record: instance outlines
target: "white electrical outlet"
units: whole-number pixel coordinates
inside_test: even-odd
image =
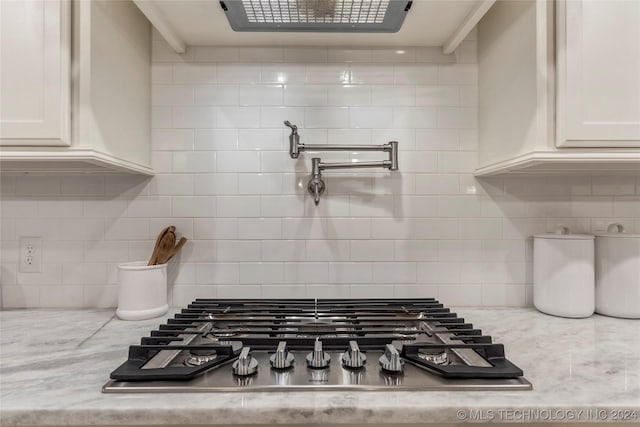
[[[20,237],[20,272],[25,273],[40,273],[42,270],[42,237]]]

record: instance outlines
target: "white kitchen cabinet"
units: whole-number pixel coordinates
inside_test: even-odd
[[[591,0],[587,1],[558,1],[557,9],[557,145],[561,147],[640,147],[640,1],[618,0]]]
[[[67,37],[41,36],[50,44],[56,42],[57,46],[36,46],[28,48],[28,56],[40,56],[45,65],[53,69],[55,64],[59,65],[59,89],[49,80],[39,84],[45,94],[29,102],[38,103],[42,99],[52,97],[51,103],[58,105],[60,131],[56,135],[53,120],[47,137],[39,138],[35,127],[5,126],[6,115],[24,109],[18,89],[7,89],[5,78],[18,79],[26,59],[11,63],[12,57],[20,55],[19,45],[31,37],[29,28],[17,33],[2,30],[2,46],[11,46],[13,53],[6,53],[9,62],[5,64],[5,54],[3,50],[2,102],[2,143],[0,147],[0,169],[3,173],[24,172],[123,172],[152,174],[150,163],[150,90],[151,38],[149,22],[131,1],[87,0],[46,0],[42,1],[28,0],[34,12],[31,17],[33,21],[45,20]],[[16,20],[20,13],[26,14],[27,6],[5,7],[5,2],[2,0],[2,23]],[[29,78],[25,85],[36,78],[23,71]],[[35,29],[36,25],[25,18],[26,22]],[[58,64],[66,60],[66,67]],[[30,99],[35,97],[27,92]]]
[[[600,139],[591,146],[569,146],[558,142],[557,132],[564,127],[559,121],[564,120],[563,115],[557,113],[557,106],[563,103],[559,100],[563,95],[562,80],[558,76],[556,49],[556,21],[564,18],[561,13],[556,17],[556,2],[543,0],[508,1],[502,0],[495,3],[478,25],[479,109],[479,165],[475,176],[485,176],[508,173],[583,173],[640,172],[640,146],[629,139],[624,147],[612,142],[620,139],[613,131],[604,139]],[[628,110],[595,105],[581,108],[589,114],[595,114],[597,120],[616,121],[608,129],[619,128],[618,133],[633,112]],[[612,36],[606,35],[608,46],[595,49],[625,49],[628,63],[640,61],[640,52],[629,47],[638,46],[639,40],[620,39],[616,44],[611,44]],[[638,82],[633,87],[632,76],[627,75],[627,92],[621,99],[628,107],[633,105],[632,98],[640,95]],[[602,64],[596,73],[607,70],[606,77],[593,77],[617,86],[621,81],[615,77],[616,66]],[[604,126],[588,126],[595,136],[599,132],[597,138],[602,138]],[[587,83],[574,81],[579,77],[572,77],[570,84],[574,92]],[[586,94],[592,98],[608,94],[597,88]],[[592,3],[573,0],[567,3]],[[628,130],[627,136],[633,136],[632,132]],[[608,141],[608,145],[602,145],[602,141]]]
[[[0,103],[0,145],[34,146],[70,146],[70,60],[71,56],[70,35],[70,4],[66,1],[44,0],[8,0],[0,2]]]

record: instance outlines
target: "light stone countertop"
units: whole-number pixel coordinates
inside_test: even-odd
[[[618,421],[620,415],[635,423],[640,423],[640,320],[624,320],[595,315],[587,319],[567,319],[548,316],[531,309],[482,309],[460,308],[457,313],[505,346],[507,357],[524,371],[525,377],[533,383],[534,391],[490,392],[317,392],[313,391],[265,393],[103,394],[101,389],[111,371],[127,358],[128,345],[139,343],[140,337],[164,322],[163,318],[134,322],[119,321],[112,310],[22,310],[0,312],[0,425],[161,425],[245,424],[432,423],[457,423],[474,418],[499,422]]]

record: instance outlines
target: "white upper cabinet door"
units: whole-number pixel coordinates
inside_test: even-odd
[[[557,30],[557,147],[640,147],[640,0],[568,0],[558,2]]]
[[[0,0],[0,146],[39,146],[70,145],[70,3],[65,0]]]

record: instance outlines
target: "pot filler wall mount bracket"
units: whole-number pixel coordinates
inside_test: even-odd
[[[284,124],[291,129],[291,133],[289,137],[289,154],[292,159],[298,159],[300,152],[307,151],[376,151],[387,152],[389,156],[387,160],[372,162],[340,162],[330,163],[322,162],[321,158],[317,157],[312,157],[312,171],[307,186],[307,190],[314,198],[315,206],[319,205],[320,197],[326,189],[326,185],[322,178],[322,171],[334,169],[375,168],[384,168],[394,172],[398,170],[398,141],[391,141],[386,144],[378,145],[341,145],[319,144],[306,144],[300,143],[300,137],[297,126],[285,120]]]

